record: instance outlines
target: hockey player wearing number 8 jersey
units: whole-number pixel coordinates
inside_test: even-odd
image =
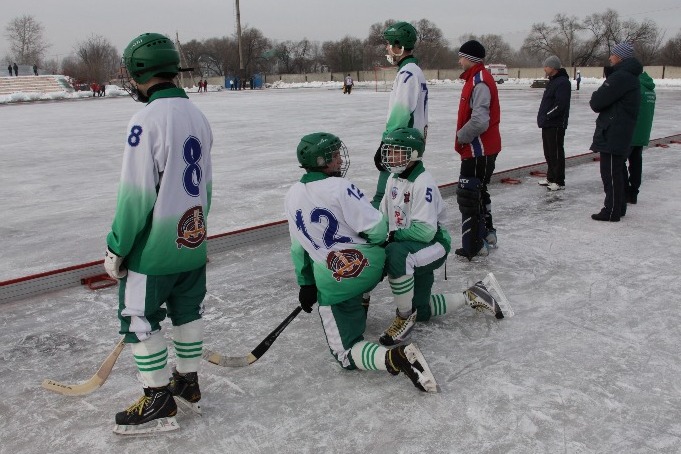
[[[481,281],[462,293],[430,295],[434,280],[434,270],[443,265],[451,249],[451,237],[444,227],[445,217],[445,207],[435,180],[425,168],[422,159],[425,148],[425,141],[419,130],[412,128],[400,128],[390,132],[385,136],[381,154],[383,164],[392,174],[388,180],[380,207],[382,213],[387,217],[389,224],[388,243],[386,247],[386,270],[396,306],[396,315],[392,323],[379,339],[380,343],[387,346],[397,345],[408,339],[417,321],[427,321],[433,316],[442,315],[449,310],[466,305],[486,312],[499,318],[503,318],[503,313],[498,303]]]
[[[104,265],[108,275],[120,281],[119,306],[120,332],[129,343],[144,386],[144,395],[135,403],[116,415],[114,433],[134,434],[177,429],[175,399],[197,411],[200,394],[197,371],[201,360],[203,337],[203,301],[206,291],[206,219],[210,207],[212,180],[211,150],[213,139],[210,124],[200,110],[190,102],[184,90],[172,83],[179,70],[179,53],[170,39],[158,33],[146,33],[132,40],[123,52],[123,61],[130,77],[124,86],[136,100],[147,104],[130,120],[124,151],[116,212],[107,241]],[[160,326],[167,314],[173,325],[172,338],[176,356],[176,369],[171,372],[167,364],[168,348]]]
[[[320,132],[303,136],[297,149],[298,163],[307,172],[289,190],[285,199],[285,207],[291,240],[291,254],[300,291],[299,301],[304,311],[310,314],[316,302],[330,351],[344,369],[383,370],[393,375],[404,372],[417,388],[426,392],[437,392],[437,384],[422,354],[416,345],[410,344],[389,350],[381,345],[364,340],[366,313],[362,305],[362,293],[371,290],[382,278],[385,259],[384,243],[387,235],[387,224],[384,216],[371,205],[361,190],[344,177],[349,165],[348,149],[336,135]]]

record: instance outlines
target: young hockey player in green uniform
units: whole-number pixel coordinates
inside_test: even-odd
[[[212,182],[211,153],[213,138],[211,128],[206,118],[189,100],[183,89],[176,87],[172,81],[180,70],[180,57],[171,39],[159,34],[146,33],[132,40],[123,52],[123,60],[131,80],[126,88],[135,100],[147,103],[129,122],[123,157],[123,165],[115,217],[107,241],[104,266],[109,276],[120,280],[119,305],[120,331],[131,348],[144,384],[144,396],[127,409],[117,414],[115,433],[132,434],[177,429],[175,397],[198,412],[200,395],[197,372],[202,353],[203,335],[203,301],[206,291],[206,219],[210,207]],[[177,359],[171,381],[167,363],[168,349],[159,324],[168,314],[173,324],[173,342]]]
[[[450,310],[466,305],[486,312],[499,318],[511,315],[511,309],[496,280],[491,274],[462,293],[430,295],[434,280],[434,270],[443,265],[451,248],[451,238],[444,226],[445,218],[445,207],[435,180],[425,168],[422,159],[425,148],[425,140],[417,128],[398,128],[384,135],[382,150],[382,163],[392,174],[388,180],[380,208],[389,223],[388,243],[385,249],[387,258],[386,270],[396,306],[396,315],[392,323],[379,339],[380,343],[387,346],[400,344],[408,338],[416,322],[429,320],[433,316],[441,315]],[[490,291],[496,292],[497,300]]]
[[[375,286],[382,278],[385,256],[383,246],[387,233],[387,224],[383,215],[370,204],[360,189],[343,177],[350,165],[346,147],[338,137],[332,134],[321,132],[303,136],[297,149],[298,162],[306,171],[301,180],[293,185],[286,195],[285,206],[291,239],[291,254],[300,290],[299,299],[302,309],[309,313],[315,303],[319,303],[318,309],[330,351],[344,369],[385,370],[394,375],[404,372],[420,391],[437,392],[437,384],[422,354],[415,344],[404,345],[390,350],[378,344],[364,340],[363,336],[366,325],[366,312],[362,306],[362,294]]]

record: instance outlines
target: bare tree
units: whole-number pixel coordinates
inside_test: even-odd
[[[567,16],[563,14],[557,14],[554,18],[550,26],[545,23],[537,23],[532,25],[532,30],[524,42],[523,48],[530,53],[536,53],[543,57],[551,55],[556,55],[563,62],[564,66],[572,66],[575,62],[575,48],[580,44],[578,32],[582,30],[583,26],[575,16]]]
[[[681,66],[681,31],[664,45],[660,51],[660,63],[665,64],[663,65]]]
[[[78,74],[70,74],[71,76],[83,81],[98,82],[107,81],[117,75],[120,67],[120,55],[117,50],[107,39],[100,35],[93,34],[86,40],[75,45],[75,59],[78,64],[74,69],[78,70]]]
[[[584,49],[584,57],[591,63],[603,63],[607,58],[615,44],[626,41],[634,44],[635,48],[640,48],[641,56],[648,61],[653,61],[661,45],[662,37],[656,24],[649,20],[644,20],[640,23],[634,20],[621,21],[617,12],[609,8],[603,13],[592,14],[583,21],[584,29],[590,32],[591,37]]]
[[[271,41],[263,35],[263,33],[258,29],[246,26],[242,31],[242,53],[244,65],[245,76],[260,72],[266,71],[268,64],[267,60],[265,56],[272,46]]]
[[[359,39],[348,36],[339,41],[327,41],[322,44],[322,49],[323,59],[331,72],[348,72],[363,69],[363,44]]]
[[[442,31],[433,23],[426,19],[422,19],[417,22],[412,24],[416,29],[418,38],[415,53],[419,61],[419,66],[426,69],[433,68],[445,68],[454,64],[450,59],[450,55],[448,51],[448,42],[444,37]]]
[[[30,15],[25,15],[13,19],[8,23],[5,29],[5,35],[10,44],[10,57],[15,61],[22,64],[40,64],[44,57],[46,49],[50,47],[45,41],[43,25]]]

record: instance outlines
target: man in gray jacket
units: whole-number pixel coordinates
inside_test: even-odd
[[[537,182],[551,191],[563,190],[565,186],[565,156],[564,143],[565,131],[567,127],[570,107],[571,93],[571,84],[566,70],[561,67],[561,62],[557,56],[553,55],[546,58],[543,64],[545,73],[549,80],[544,92],[537,115],[537,126],[542,129],[542,136],[543,150],[547,165],[547,178]]]

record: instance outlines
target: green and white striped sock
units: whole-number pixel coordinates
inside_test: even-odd
[[[360,341],[353,346],[350,353],[353,361],[358,369],[365,370],[386,370],[385,362],[386,348],[378,344],[365,341]]]
[[[433,316],[437,316],[444,315],[448,310],[454,310],[465,305],[466,302],[463,293],[459,293],[455,294],[431,294],[430,302],[431,314]]]
[[[414,294],[414,279],[413,275],[406,275],[395,278],[389,277],[389,282],[397,308],[401,315],[407,315],[411,314],[412,308],[412,301]]]
[[[200,364],[202,352],[203,340],[203,320],[199,319],[173,328],[173,342],[176,354],[176,370],[181,373],[193,372],[197,372]]]
[[[170,374],[167,365],[168,352],[165,339],[160,331],[141,342],[131,344],[131,349],[140,374],[146,386],[151,387],[160,387],[168,385]]]

